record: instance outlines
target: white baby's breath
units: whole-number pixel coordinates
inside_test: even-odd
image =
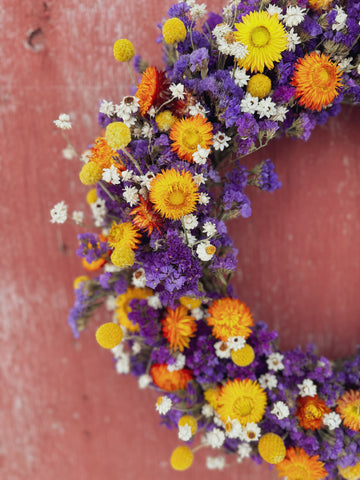
[[[274,404],[272,409],[271,412],[274,415],[280,420],[281,420],[288,417],[290,413],[289,408],[284,402],[280,401],[279,401]]]
[[[56,223],[61,224],[66,222],[67,218],[67,208],[68,208],[64,201],[62,201],[54,205],[54,206],[50,211],[51,218],[50,222],[52,223]]]
[[[64,130],[71,129],[72,127],[70,120],[70,116],[67,114],[63,113],[59,115],[58,119],[54,120],[53,122],[58,129]]]

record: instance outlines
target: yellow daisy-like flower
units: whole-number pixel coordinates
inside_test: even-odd
[[[315,110],[319,111],[333,102],[334,98],[338,95],[342,85],[341,80],[342,73],[338,65],[330,60],[329,56],[312,52],[297,60],[295,67],[295,72],[290,83],[296,87],[295,97],[300,105],[311,110]]]
[[[163,217],[174,220],[178,220],[183,216],[194,211],[196,207],[196,202],[199,196],[198,187],[193,180],[191,173],[184,170],[180,172],[174,169],[170,169],[157,174],[151,182],[150,191],[150,201],[154,204],[155,208]]]
[[[332,2],[332,0],[308,0],[308,3],[311,9],[312,8],[314,10],[328,10]]]
[[[119,223],[113,222],[111,229],[107,238],[109,245],[113,247],[128,247],[135,250],[140,242],[141,235],[136,227],[130,222]]]
[[[276,468],[280,477],[287,477],[288,480],[320,480],[324,478],[328,475],[327,472],[324,468],[324,464],[318,460],[319,456],[310,456],[301,448],[291,448],[286,451],[286,457],[283,461],[276,465]]]
[[[175,122],[171,129],[169,136],[173,142],[171,146],[172,150],[182,159],[193,163],[193,153],[197,152],[198,144],[202,149],[207,149],[212,143],[212,125],[202,115],[198,114],[196,116],[188,118],[184,118]]]
[[[258,423],[263,418],[267,401],[267,397],[265,392],[260,386],[258,382],[249,379],[241,380],[236,379],[232,381],[230,379],[221,389],[217,400],[218,404],[216,410],[222,420],[225,422],[230,418],[230,420],[238,420],[243,426],[249,423]]]
[[[129,287],[125,293],[117,297],[116,302],[117,306],[116,310],[116,314],[119,324],[124,326],[128,330],[132,332],[139,332],[139,325],[137,324],[134,325],[128,318],[128,314],[132,311],[129,304],[132,299],[145,299],[152,295],[152,290],[148,288]]]
[[[234,33],[236,40],[242,43],[248,47],[248,55],[243,59],[238,61],[239,65],[252,72],[258,72],[262,73],[266,66],[270,71],[274,66],[274,62],[280,61],[282,52],[286,50],[288,42],[287,38],[287,34],[284,27],[279,20],[277,14],[271,15],[264,11],[259,12],[251,12],[242,18],[242,22],[235,24],[236,29]]]
[[[356,432],[360,431],[360,391],[351,390],[344,393],[337,401],[337,405],[336,410],[339,414],[342,419],[345,426]]]
[[[168,340],[170,348],[183,352],[184,348],[188,348],[190,340],[197,328],[194,316],[187,315],[188,311],[187,307],[181,305],[174,310],[170,308],[167,309],[168,314],[162,321],[163,329],[162,327],[163,336]]]
[[[210,315],[206,320],[209,326],[213,326],[213,335],[223,341],[227,341],[229,337],[241,336],[247,339],[251,332],[251,327],[253,324],[253,319],[249,308],[242,302],[237,299],[233,299],[226,297],[214,301],[212,305],[209,307],[208,312]]]

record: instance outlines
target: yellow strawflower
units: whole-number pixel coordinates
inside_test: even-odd
[[[116,60],[122,62],[127,62],[131,60],[134,56],[135,54],[134,44],[133,46],[132,42],[127,39],[120,39],[115,42],[115,43],[113,47],[113,53]]]
[[[171,18],[166,21],[163,26],[162,31],[164,40],[167,44],[171,44],[185,40],[186,36],[186,28],[184,24],[180,19],[176,18]]]
[[[338,467],[338,470],[341,476],[346,480],[359,480],[360,478],[360,459],[354,466],[344,467],[345,468]]]

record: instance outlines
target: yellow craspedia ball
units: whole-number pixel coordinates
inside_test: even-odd
[[[92,204],[96,202],[97,198],[97,193],[95,188],[93,189],[92,189],[87,193],[86,200],[88,204]]]
[[[79,288],[79,287],[81,283],[86,281],[89,280],[89,277],[84,275],[83,276],[79,276],[74,279],[73,284],[73,288],[75,289]]]
[[[263,74],[258,73],[252,76],[249,81],[247,85],[247,92],[251,94],[253,97],[257,97],[261,99],[265,97],[270,93],[271,89],[271,82],[270,78]]]
[[[344,468],[338,467],[338,470],[341,476],[346,480],[359,480],[360,478],[360,461],[359,459],[358,463],[353,466],[345,467]]]
[[[272,433],[267,433],[261,437],[258,443],[258,450],[260,455],[266,462],[271,464],[275,464],[279,463],[284,460],[286,453],[286,448],[282,439],[279,435]]]
[[[130,40],[126,39],[120,39],[115,42],[115,43],[113,47],[113,53],[116,60],[122,62],[127,62],[131,60],[134,56],[135,55],[135,51],[134,46]]]
[[[79,177],[81,182],[85,185],[93,185],[97,183],[102,177],[102,167],[98,164],[94,162],[91,161],[85,164],[84,164],[80,172]]]
[[[185,446],[178,446],[173,452],[170,459],[171,466],[176,470],[181,471],[188,469],[192,464],[193,462],[194,456],[192,452],[189,447]]]
[[[176,42],[179,42],[184,40],[186,36],[186,28],[184,24],[180,19],[176,18],[171,18],[166,21],[163,26],[162,31],[163,36],[164,40],[167,44],[172,44]]]
[[[96,334],[96,340],[100,346],[106,349],[110,349],[115,347],[121,342],[123,335],[121,327],[117,323],[109,322],[102,325],[97,329]]]
[[[124,148],[130,143],[131,139],[131,132],[128,126],[121,122],[114,122],[107,125],[105,133],[105,138],[109,146],[114,150],[119,150]]]
[[[163,132],[169,131],[177,119],[176,118],[169,110],[164,110],[155,116],[155,120],[160,131],[165,131]]]
[[[202,302],[201,301],[200,299],[195,298],[187,296],[184,296],[179,298],[179,300],[181,304],[189,309],[194,309],[200,307]]]
[[[129,267],[133,265],[135,260],[135,254],[133,250],[129,247],[124,247],[123,246],[115,248],[111,255],[111,262],[116,266],[120,268],[122,268]]]
[[[196,431],[197,433],[198,426],[197,421],[193,416],[189,415],[184,415],[179,419],[178,423],[178,427],[182,427],[188,424],[191,430],[192,435],[195,435]]]
[[[250,365],[254,359],[255,357],[255,353],[253,349],[250,345],[246,344],[244,347],[238,350],[232,350],[231,353],[231,357],[233,361],[236,365],[244,367]]]

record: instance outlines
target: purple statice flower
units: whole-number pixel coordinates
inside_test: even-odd
[[[160,311],[152,308],[148,305],[146,299],[132,299],[129,305],[131,310],[128,314],[128,318],[134,325],[138,323],[139,329],[139,333],[147,345],[152,346],[157,346],[159,341],[159,337],[161,333]]]
[[[207,65],[209,58],[209,54],[207,48],[203,47],[193,51],[190,55],[189,61],[190,65],[190,70],[193,72],[197,71],[195,70],[200,70]]]
[[[169,18],[177,17],[183,20],[183,16],[187,18],[187,12],[189,12],[190,8],[187,4],[186,2],[181,2],[173,5],[169,8],[168,13]]]
[[[306,32],[313,37],[317,37],[317,36],[322,34],[322,29],[317,20],[308,15],[306,15],[304,20],[301,25],[305,32]]]
[[[99,283],[101,287],[105,290],[107,290],[111,288],[111,287],[109,284],[109,283],[112,278],[113,274],[109,272],[105,272],[99,275]]]
[[[121,295],[125,293],[128,288],[128,282],[126,278],[120,275],[114,276],[115,280],[116,279],[113,284],[113,288],[114,292],[118,295]]]
[[[108,242],[100,241],[98,235],[91,233],[78,234],[79,246],[77,250],[76,249],[76,253],[79,257],[83,257],[89,263],[90,263],[99,259],[102,257],[106,256],[107,252],[109,249]]]
[[[98,115],[98,125],[102,128],[106,128],[106,126],[110,124],[113,120],[103,113],[99,112]]]
[[[245,166],[241,166],[237,161],[237,165],[231,171],[226,174],[226,180],[224,184],[223,197],[223,201],[225,210],[230,210],[234,202],[241,215],[246,218],[251,215],[251,210],[250,201],[247,196],[243,193],[245,186],[246,188],[248,177],[248,173]]]
[[[272,99],[275,103],[279,103],[284,104],[288,103],[290,100],[294,95],[296,90],[295,87],[292,87],[287,85],[283,85],[278,87],[274,90],[274,91],[272,95]]]
[[[313,130],[316,126],[316,116],[313,114],[309,112],[301,112],[300,115],[302,129],[303,131],[300,137],[303,140],[307,141],[310,137]]]
[[[272,193],[277,189],[281,188],[282,184],[278,176],[275,172],[275,167],[271,160],[267,158],[263,163],[261,171],[258,180],[258,185],[261,190],[264,190]]]
[[[238,135],[243,138],[250,138],[254,139],[258,137],[257,136],[259,131],[259,126],[252,114],[246,113],[242,113],[238,118],[236,122],[237,130]]]

